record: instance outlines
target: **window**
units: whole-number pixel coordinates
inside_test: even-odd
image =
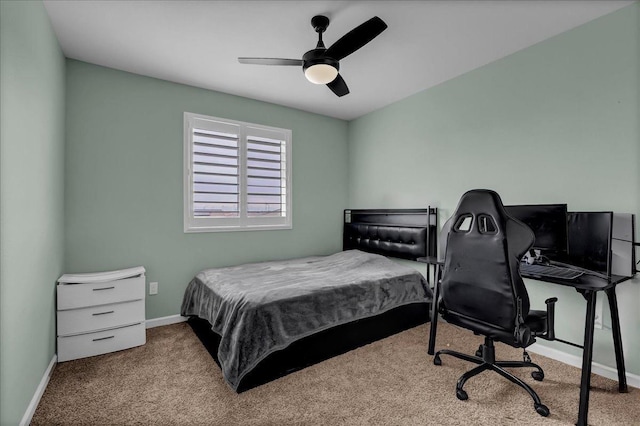
[[[270,127],[188,113],[184,113],[184,232],[204,232],[267,229],[291,229],[291,130]]]

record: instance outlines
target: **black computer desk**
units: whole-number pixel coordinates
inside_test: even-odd
[[[577,426],[587,426],[590,385],[595,322],[596,295],[598,291],[604,291],[607,296],[611,313],[613,338],[618,376],[619,392],[623,393],[627,392],[626,374],[624,362],[618,307],[615,289],[617,285],[632,278],[614,275],[607,279],[585,274],[573,280],[566,280],[522,274],[523,277],[575,288],[587,300],[584,340],[583,346],[578,345],[558,339],[558,341],[582,348],[583,352],[579,408]],[[417,259],[419,262],[428,264],[427,277],[427,282],[430,283],[431,266],[434,266],[433,276],[434,283],[439,280],[442,263],[437,261],[434,257],[425,257]],[[435,343],[435,329],[433,325],[437,320],[437,293],[433,300],[431,312],[431,329],[428,350],[429,355],[434,355]]]

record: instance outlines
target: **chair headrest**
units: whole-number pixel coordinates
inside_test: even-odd
[[[500,197],[495,191],[484,189],[475,189],[467,192],[462,196],[456,209],[456,216],[472,215],[477,221],[480,215],[487,215],[496,220],[497,231],[504,232],[504,223],[509,217],[504,208]],[[470,232],[479,232],[478,226],[473,226]]]
[[[534,243],[534,235],[528,226],[508,214],[498,193],[492,190],[484,189],[475,189],[466,192],[461,198],[452,218],[451,228],[457,229],[465,217],[471,217],[473,225],[469,228],[469,233],[482,234],[503,234],[503,238],[509,239],[510,253],[520,258]]]

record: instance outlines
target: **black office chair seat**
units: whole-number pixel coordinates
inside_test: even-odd
[[[533,233],[526,225],[512,218],[507,214],[497,193],[487,190],[473,190],[464,194],[449,222],[447,243],[441,280],[436,283],[434,295],[437,310],[447,322],[485,336],[484,344],[480,345],[474,356],[446,349],[436,352],[433,361],[435,365],[441,365],[441,355],[450,355],[479,365],[462,375],[456,384],[456,397],[462,401],[469,398],[463,387],[467,380],[487,370],[492,370],[526,390],[533,399],[535,410],[542,416],[549,416],[549,410],[529,385],[504,368],[533,368],[531,375],[536,382],[544,379],[544,372],[540,366],[532,362],[525,349],[539,337],[549,340],[554,340],[554,305],[557,299],[552,297],[546,301],[547,311],[530,310],[528,295],[519,271],[520,259],[533,243]],[[523,361],[495,361],[495,340],[523,350]],[[431,336],[435,337],[437,314],[433,314]],[[433,347],[430,342],[429,354]]]

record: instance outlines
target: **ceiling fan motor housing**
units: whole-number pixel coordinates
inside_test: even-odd
[[[303,71],[306,71],[306,69],[314,65],[323,64],[329,65],[339,70],[339,61],[329,57],[325,56],[326,49],[314,49],[307,52],[303,55]]]
[[[333,58],[325,56],[326,49],[322,48],[317,48],[307,52],[303,56],[303,67],[302,67],[305,77],[311,82],[315,84],[327,84],[333,81],[338,76],[339,62]]]

